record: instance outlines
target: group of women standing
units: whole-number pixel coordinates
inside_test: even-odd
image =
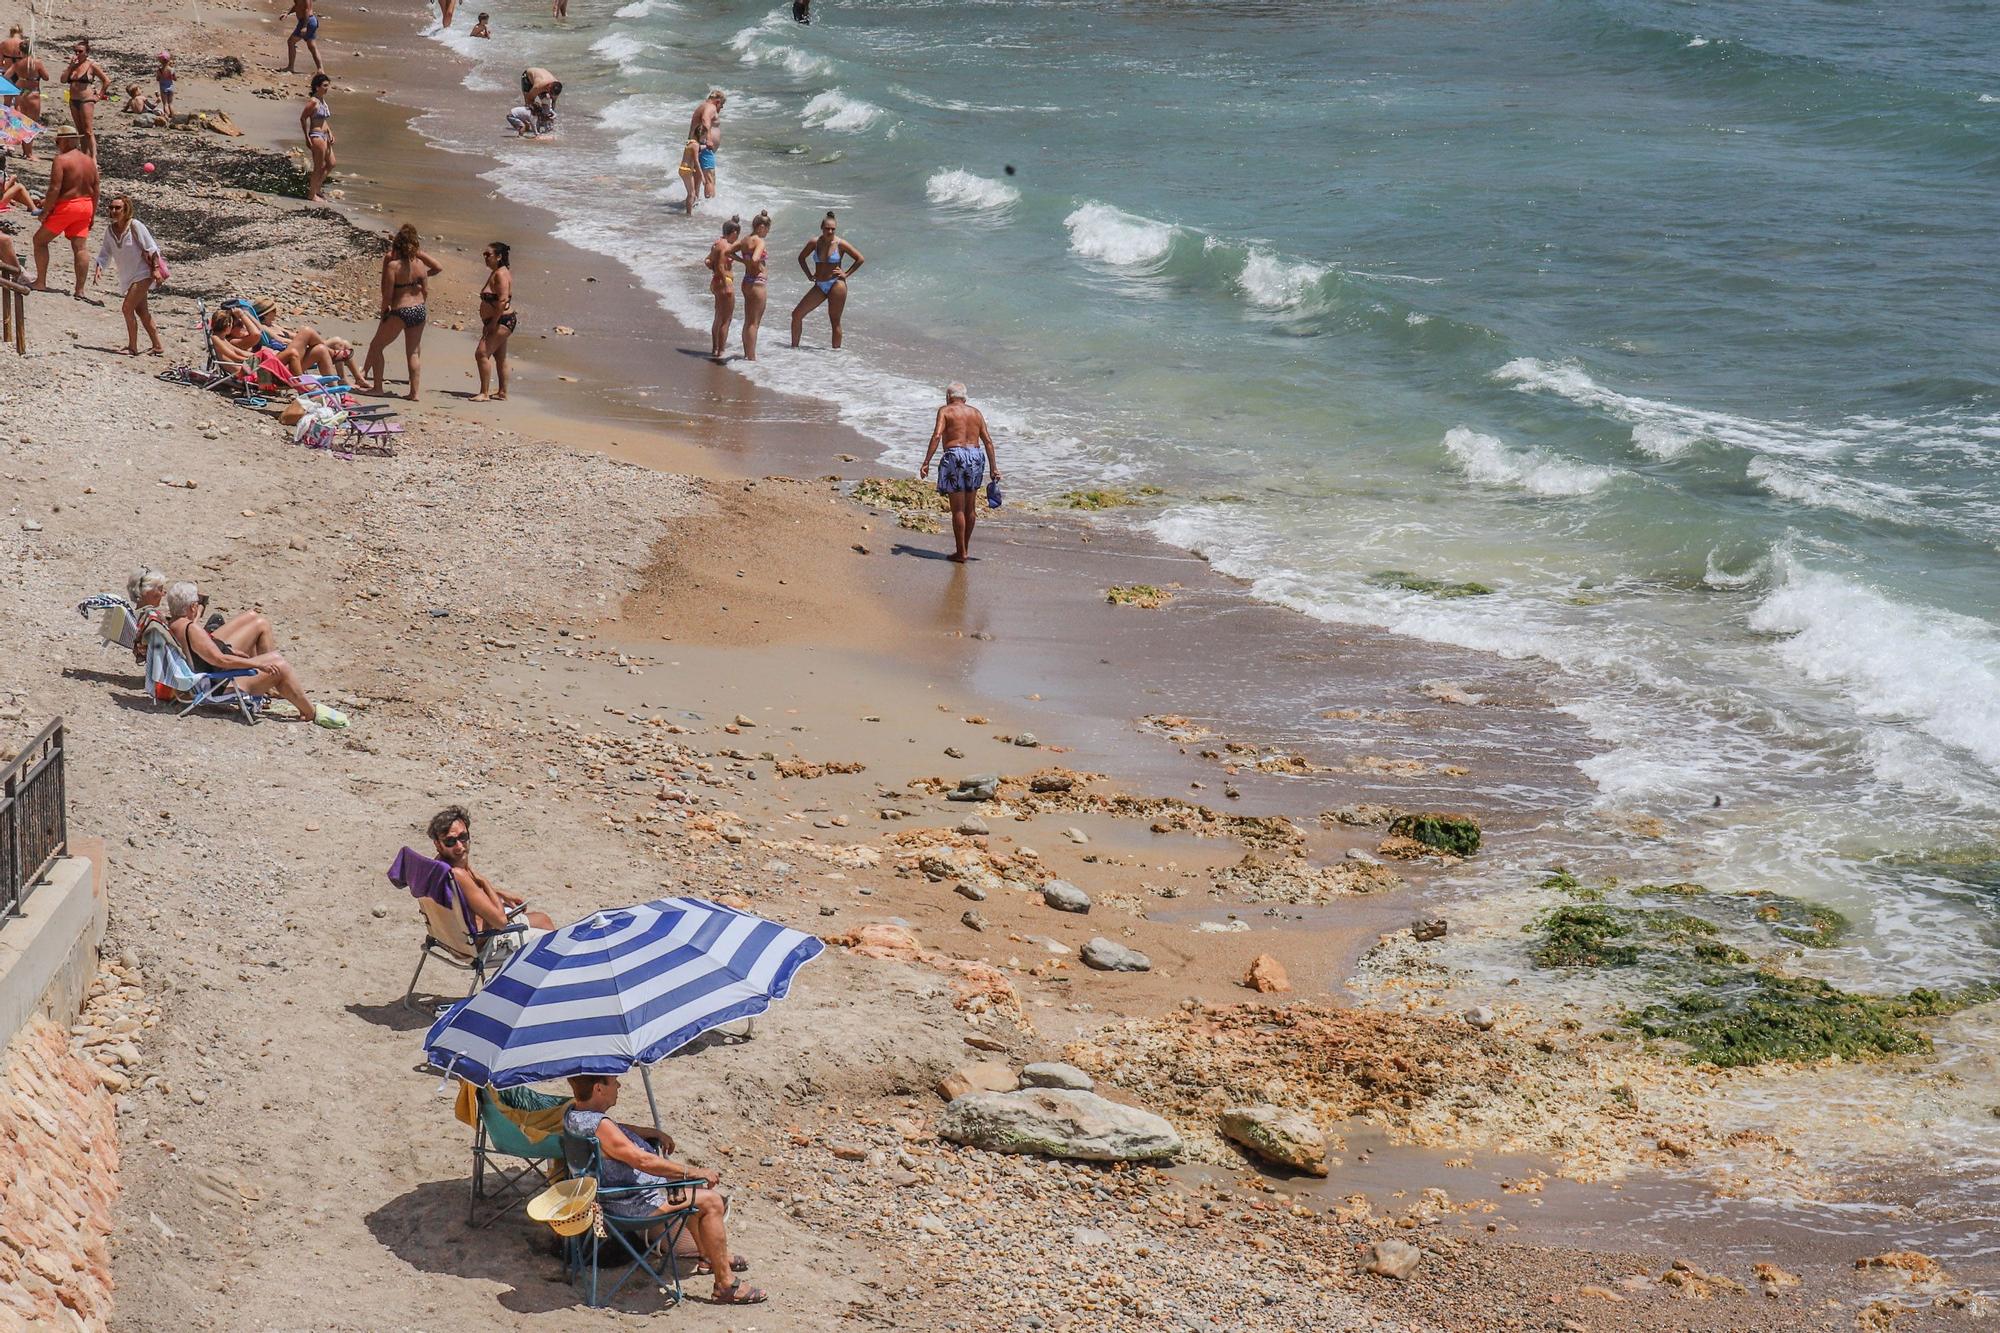
[[[729,327],[735,314],[736,294],[733,266],[740,261],[744,268],[743,289],[744,316],[742,341],[745,359],[756,361],[758,333],[768,298],[768,237],[772,223],[769,212],[760,212],[751,222],[749,236],[744,236],[740,217],[732,216],[723,225],[721,234],[709,248],[704,263],[712,275],[710,289],[716,306],[711,328],[711,356],[720,360],[725,354]],[[842,347],[842,318],[847,296],[847,281],[865,262],[861,253],[838,236],[836,215],[829,210],[821,221],[819,233],[798,252],[797,260],[810,285],[791,315],[791,346],[799,346],[805,317],[822,304],[828,308],[833,348]]]
[[[405,346],[410,401],[416,401],[420,392],[421,342],[428,319],[428,281],[442,272],[442,267],[421,248],[416,227],[406,223],[392,236],[381,269],[381,305],[378,311],[378,327],[365,354],[361,370],[362,387],[370,392],[383,393],[386,351],[400,334]],[[473,401],[506,400],[508,384],[507,346],[519,323],[513,303],[511,247],[496,240],[485,247],[481,257],[488,273],[479,295],[481,330],[474,354],[481,386]]]

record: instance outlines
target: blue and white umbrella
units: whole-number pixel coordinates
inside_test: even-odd
[[[427,1032],[423,1045],[429,1062],[458,1076],[500,1088],[587,1073],[618,1074],[662,1059],[709,1029],[761,1013],[787,994],[797,969],[823,952],[824,943],[809,934],[699,898],[679,897],[595,914],[551,932],[508,959],[482,990],[450,1007]]]

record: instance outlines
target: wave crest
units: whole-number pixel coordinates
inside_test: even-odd
[[[860,99],[848,97],[835,87],[816,95],[807,102],[802,113],[802,121],[806,126],[838,132],[856,133],[866,130],[883,115],[882,108]]]
[[[1565,460],[1539,448],[1515,449],[1496,438],[1464,427],[1454,427],[1444,435],[1443,445],[1470,480],[1490,485],[1508,487],[1547,497],[1573,497],[1595,492],[1610,484],[1618,474],[1612,469]]]
[[[926,182],[926,195],[934,204],[983,212],[999,212],[1010,208],[1021,199],[1019,190],[1005,182],[979,176],[960,168],[936,171]]]
[[[1063,220],[1070,235],[1070,249],[1085,258],[1123,267],[1143,267],[1153,265],[1167,254],[1177,233],[1175,226],[1125,212],[1108,204],[1092,201],[1081,205]]]

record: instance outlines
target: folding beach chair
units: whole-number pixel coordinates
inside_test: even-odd
[[[475,1227],[489,1226],[552,1182],[549,1164],[562,1160],[561,1131],[533,1139],[496,1104],[502,1102],[518,1111],[548,1111],[568,1104],[572,1099],[527,1088],[495,1089],[474,1087],[478,1111],[472,1146],[472,1168],[468,1222]],[[480,1217],[482,1205],[496,1205],[485,1217]]]
[[[255,725],[266,698],[245,693],[236,685],[241,679],[258,674],[254,668],[195,670],[163,625],[151,624],[147,630],[145,686],[155,705],[181,702],[180,717],[206,704],[235,709],[246,723]]]
[[[694,1189],[706,1182],[692,1179],[631,1186],[606,1187],[602,1179],[598,1141],[564,1133],[560,1135],[565,1161],[572,1178],[591,1177],[598,1181],[596,1194],[600,1223],[567,1240],[566,1263],[573,1276],[585,1279],[586,1304],[594,1309],[609,1304],[628,1280],[642,1271],[675,1306],[683,1301],[677,1245],[695,1214]],[[669,1212],[639,1217],[622,1217],[611,1209],[616,1200],[656,1189],[668,1189]],[[624,1269],[608,1289],[599,1290],[604,1270],[615,1267]],[[659,1234],[648,1240],[646,1232],[659,1226]]]
[[[480,929],[464,902],[447,864],[403,847],[387,873],[392,883],[411,891],[419,909],[425,931],[418,964],[403,1000],[407,1007],[418,1008],[413,999],[424,965],[433,959],[473,974],[468,995],[485,985],[489,974],[524,938],[530,927],[519,920],[494,930]]]
[[[130,652],[136,642],[137,622],[134,609],[127,599],[117,594],[101,594],[92,596],[77,604],[76,609],[81,617],[89,619],[93,612],[98,612],[98,634],[103,647],[117,646]]]

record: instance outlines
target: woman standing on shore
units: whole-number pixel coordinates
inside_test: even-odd
[[[420,388],[420,346],[427,315],[427,280],[443,269],[421,249],[415,226],[405,223],[392,237],[382,265],[380,322],[364,359],[362,378],[370,393],[384,393],[385,351],[400,331],[405,343],[409,386],[408,401],[417,401]]]
[[[314,75],[310,82],[309,95],[299,118],[311,158],[311,166],[307,197],[308,202],[323,202],[324,183],[336,164],[334,152],[334,136],[330,126],[331,109],[324,95],[331,77],[322,72]]]
[[[71,119],[82,138],[82,150],[93,159],[97,156],[97,142],[94,126],[94,109],[97,101],[112,94],[107,72],[92,57],[88,39],[81,39],[73,49],[73,55],[61,78],[67,86]],[[93,81],[99,85],[99,92],[94,93],[91,88]]]
[[[120,194],[110,202],[110,222],[92,268],[99,273],[115,263],[116,278],[123,293],[122,310],[128,337],[127,355],[138,356],[137,331],[142,324],[151,343],[149,355],[160,356],[164,352],[146,297],[154,282],[164,275],[165,265],[151,231],[135,218],[130,197]]]
[[[766,242],[771,226],[769,211],[760,211],[752,221],[749,234],[735,248],[734,253],[742,260],[744,268],[743,291],[744,315],[742,337],[745,359],[755,362],[759,329],[768,299],[768,248]]]
[[[847,280],[866,262],[861,253],[838,237],[835,212],[828,211],[823,218],[819,235],[799,252],[798,263],[813,285],[796,306],[791,317],[791,347],[799,347],[805,316],[822,304],[827,304],[831,325],[831,346],[838,350],[842,345],[842,317],[847,295]],[[853,262],[843,268],[843,254]]]
[[[479,393],[471,400],[478,402],[506,400],[508,382],[506,357],[508,342],[518,323],[518,316],[512,304],[512,279],[509,244],[496,241],[487,246],[482,256],[488,270],[488,277],[480,292],[481,335],[475,352],[480,384]]]
[[[703,263],[712,273],[710,289],[714,298],[715,312],[711,327],[711,357],[719,360],[725,355],[728,330],[734,312],[736,300],[733,276],[731,270],[736,254],[737,239],[741,231],[740,217],[733,215],[723,224],[720,237],[712,244]]]

